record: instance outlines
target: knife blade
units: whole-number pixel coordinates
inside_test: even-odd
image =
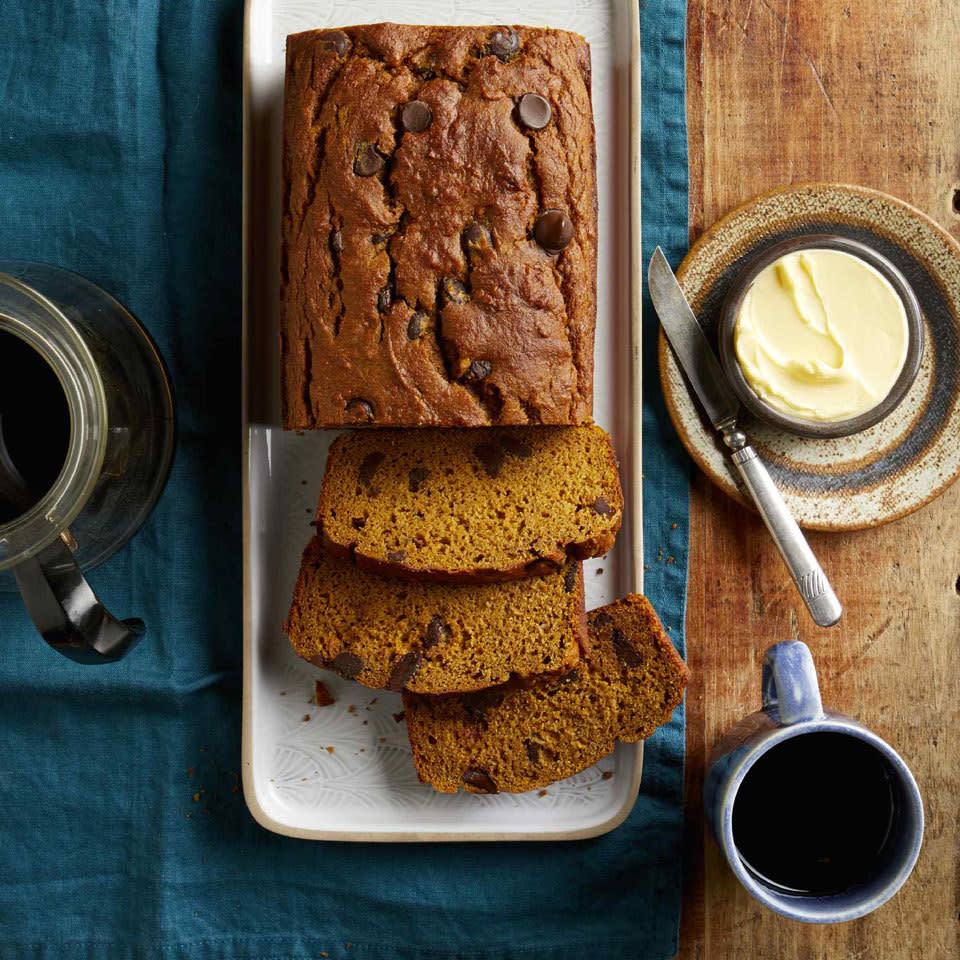
[[[722,369],[673,272],[659,245],[651,258],[648,274],[648,286],[651,298],[668,340],[676,355],[680,364],[701,402],[711,423],[716,427],[733,419],[739,414],[740,404],[728,384]]]
[[[648,290],[666,335],[680,364],[712,423],[721,433],[734,465],[774,540],[802,598],[816,623],[825,627],[834,625],[842,616],[842,608],[828,580],[776,487],[764,463],[736,422],[740,406],[713,351],[660,247],[656,247],[648,271]]]

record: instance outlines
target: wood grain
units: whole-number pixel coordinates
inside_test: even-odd
[[[760,521],[697,475],[693,487],[687,642],[693,680],[688,695],[687,881],[679,956],[704,960],[749,957],[753,960],[957,958],[960,948],[960,484],[914,515],[871,532],[811,535],[811,542],[846,608],[839,627],[819,631],[807,617]],[[843,181],[879,188],[917,205],[960,239],[954,193],[960,181],[960,3],[948,0],[691,0],[688,12],[688,110],[691,232],[694,237],[720,215],[752,196],[778,185],[811,180]],[[817,928],[781,918],[760,907],[737,883],[703,825],[701,787],[706,755],[726,728],[759,705],[760,659],[767,645],[795,637],[809,643],[817,662],[825,704],[860,719],[895,745],[913,769],[925,799],[926,838],[916,870],[899,895],[871,916],[849,924]]]

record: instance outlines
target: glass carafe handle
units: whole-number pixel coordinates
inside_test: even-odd
[[[101,664],[119,660],[134,647],[147,628],[140,619],[117,620],[107,611],[83,576],[66,544],[59,537],[36,555],[17,564],[13,570],[23,600],[33,622],[48,644],[63,655],[80,663]]]

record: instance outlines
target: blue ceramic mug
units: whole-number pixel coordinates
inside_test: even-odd
[[[768,907],[782,915],[810,923],[832,923],[852,920],[871,912],[892,897],[907,879],[918,857],[923,835],[923,808],[917,784],[903,760],[887,743],[856,721],[823,709],[812,655],[804,643],[792,640],[768,648],[763,662],[762,710],[738,723],[718,745],[711,760],[705,788],[706,813],[715,836],[733,872],[750,893]],[[824,832],[842,845],[859,843],[861,833],[878,823],[883,835],[880,843],[861,849],[875,851],[837,885],[818,888],[784,880],[791,870],[838,870],[843,857],[820,856],[817,833],[822,823]],[[811,864],[798,864],[790,854],[802,856],[805,848],[810,850]],[[834,764],[816,762],[817,750],[825,756],[827,744]],[[756,868],[759,855],[764,869]]]

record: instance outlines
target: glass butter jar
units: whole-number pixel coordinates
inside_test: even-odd
[[[48,642],[66,655],[84,662],[103,662],[121,657],[144,631],[141,621],[116,621],[104,610],[82,575],[121,549],[148,517],[167,483],[175,445],[174,400],[165,367],[154,343],[133,315],[105,291],[76,274],[48,264],[0,261],[0,351],[7,344],[8,378],[16,379],[19,401],[8,392],[0,402],[0,520],[0,590],[19,589],[35,624]],[[61,468],[47,489],[31,489],[27,471],[18,471],[16,457],[27,460],[45,444],[57,444],[48,393],[59,384],[68,417]],[[9,366],[25,346],[40,356],[54,376],[21,381]],[[8,445],[16,422],[20,447],[12,455],[3,442],[5,426]],[[0,353],[0,375],[6,360]]]

